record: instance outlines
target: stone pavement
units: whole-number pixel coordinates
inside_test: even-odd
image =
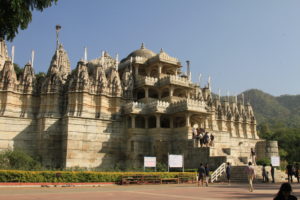
[[[101,199],[110,200],[114,199],[131,200],[141,200],[139,199],[148,200],[157,199],[172,200],[183,199],[190,200],[197,199],[202,200],[239,199],[256,199],[261,200],[268,199],[272,199],[280,186],[280,184],[256,184],[254,193],[248,192],[248,184],[234,184],[230,185],[224,184],[214,184],[207,187],[197,187],[193,184],[169,184],[167,185],[140,185],[118,186],[87,187],[53,188],[0,188],[0,200],[84,200],[97,200]],[[293,184],[294,193],[300,200],[300,184]]]

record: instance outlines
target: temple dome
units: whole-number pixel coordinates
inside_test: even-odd
[[[121,61],[121,62],[126,60],[129,59],[131,58],[129,57],[140,57],[147,58],[147,59],[152,57],[156,55],[157,54],[152,51],[146,48],[145,49],[144,43],[142,43],[141,48],[130,53],[126,58]]]

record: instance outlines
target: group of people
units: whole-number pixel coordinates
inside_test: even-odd
[[[299,163],[297,163],[293,165],[290,162],[286,167],[286,172],[288,176],[288,182],[291,182],[292,184],[293,180],[293,176],[295,176],[295,179],[296,177],[298,184],[299,182]]]
[[[264,183],[268,183],[269,181],[269,173],[266,169],[266,164],[263,164],[262,169],[262,173],[263,181]],[[275,183],[275,176],[274,178],[275,173],[275,169],[273,165],[271,163],[270,166],[270,171],[272,179],[272,183]]]
[[[214,144],[214,135],[211,133],[205,131],[205,129],[201,128],[193,128],[192,133],[193,134],[193,138],[195,141],[195,146],[199,147],[199,143],[200,143],[200,147],[201,147],[205,146],[203,147],[213,146]]]
[[[292,190],[290,183],[283,183],[280,188],[274,199],[275,200],[297,200],[297,197],[296,197],[291,194]],[[198,167],[198,187],[202,186],[203,188],[204,184],[205,183],[207,187],[208,186],[209,176],[209,169],[208,164],[203,165],[201,162],[199,169]],[[253,182],[256,176],[256,174],[253,165],[252,167],[252,162],[249,162],[245,172],[247,175],[248,180],[249,184],[249,191],[253,193]],[[226,174],[229,185],[230,184],[231,172],[231,167],[229,161],[226,166]],[[266,165],[263,165],[263,176],[265,181],[267,182],[268,180],[268,172],[266,172],[266,168],[265,170]],[[271,169],[270,170],[272,178],[272,182],[274,183],[275,182],[274,175],[274,168],[271,163],[270,165]],[[298,170],[297,172],[299,172],[299,165],[297,163],[294,168],[294,171]],[[297,179],[299,183],[299,176],[297,176],[298,177]],[[290,170],[290,167],[286,167],[289,168]]]
[[[208,186],[209,176],[209,170],[210,172],[208,165],[208,164],[203,165],[201,162],[199,169],[198,167],[198,187],[200,187],[200,182],[202,187],[203,187],[205,182],[206,186]]]

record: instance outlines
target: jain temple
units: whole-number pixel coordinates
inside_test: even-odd
[[[234,165],[245,165],[250,159],[250,149],[255,148],[257,159],[273,156],[278,156],[277,142],[263,140],[258,137],[256,129],[256,121],[252,106],[239,98],[228,98],[224,99],[212,94],[210,80],[205,86],[191,81],[190,62],[184,68],[179,60],[161,49],[158,53],[148,49],[142,44],[140,48],[131,52],[119,62],[118,57],[114,58],[104,51],[99,58],[87,60],[86,51],[84,58],[71,70],[70,63],[67,52],[59,41],[45,76],[36,76],[32,65],[33,61],[26,64],[22,73],[17,75],[14,69],[13,56],[9,56],[5,41],[0,38],[0,151],[18,149],[26,152],[31,155],[40,157],[44,166],[54,168],[70,168],[74,167],[95,168],[112,168],[116,166],[133,167],[142,167],[144,156],[157,156],[157,162],[167,163],[168,154],[183,154],[185,168],[197,168],[200,162],[207,162],[215,168],[225,162],[230,162]],[[214,146],[200,147],[193,138],[193,130],[198,127],[214,135]]]

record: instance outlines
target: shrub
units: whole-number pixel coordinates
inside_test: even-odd
[[[262,158],[264,159],[257,160],[256,163],[258,165],[265,165],[263,164],[270,165],[271,163],[271,162],[269,158]]]
[[[8,151],[1,152],[0,155],[0,169],[7,169],[26,170],[36,170],[41,169],[41,165],[40,162],[34,159],[23,151],[17,150],[11,151],[13,150],[6,150]]]
[[[85,182],[120,182],[122,175],[137,175],[135,174],[144,175],[159,175],[163,178],[174,178],[180,175],[191,177],[195,177],[195,173],[187,172],[182,173],[174,172],[91,172],[87,172],[55,171],[28,171],[6,170],[0,170],[0,182],[48,182],[55,183],[60,182],[67,183],[74,182],[72,183]]]

